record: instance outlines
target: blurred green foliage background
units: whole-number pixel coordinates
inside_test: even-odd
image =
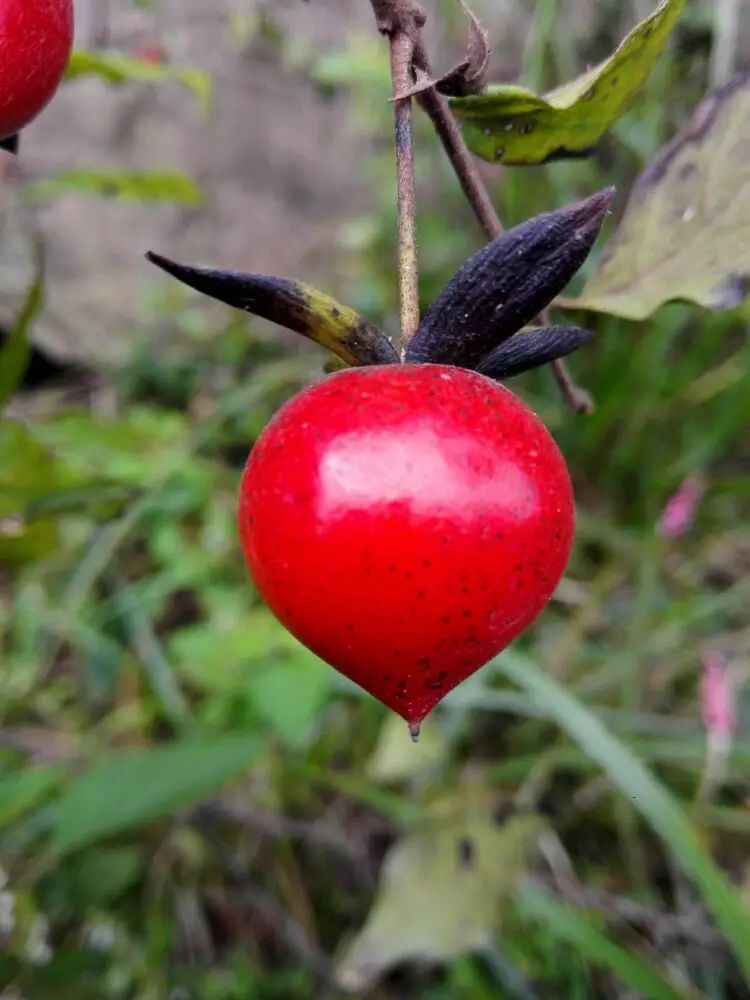
[[[266,1000],[355,995],[381,1000],[482,1000],[500,997],[750,997],[750,977],[736,946],[750,926],[750,531],[750,347],[747,308],[715,315],[674,304],[643,324],[587,315],[598,337],[571,365],[598,405],[589,418],[566,412],[546,370],[513,383],[551,427],[568,460],[578,493],[578,542],[565,580],[545,615],[515,647],[448,698],[414,748],[402,725],[293,641],[259,603],[242,564],[235,533],[235,493],[251,443],[284,399],[322,375],[323,353],[246,317],[204,303],[152,275],[140,329],[102,330],[127,345],[116,361],[61,358],[36,341],[24,384],[6,404],[0,431],[0,998],[34,1000]],[[348,6],[313,0],[320,17],[338,25],[335,43],[295,33],[295,5],[248,1],[227,5],[224,41],[234,58],[262,66],[265,88],[249,94],[243,130],[285,73],[303,78],[317,102],[335,104],[361,191],[315,252],[315,269],[331,292],[393,332],[396,317],[395,218],[387,55],[365,12],[341,33]],[[705,94],[750,55],[750,13],[745,5],[692,2],[639,101],[589,159],[529,169],[481,167],[508,226],[614,182],[621,207],[634,179]],[[508,2],[475,6],[499,32],[493,75],[551,87],[608,54],[650,2]],[[147,201],[170,235],[175,202],[201,227],[200,189],[178,162],[112,166],[77,161],[75,134],[54,134],[54,105],[43,120],[68,169],[14,182],[34,198],[78,200],[114,196]],[[422,296],[428,304],[482,239],[425,119],[417,130]],[[142,94],[177,86],[210,116],[210,76],[201,65],[174,67],[156,1],[134,6],[142,24],[153,24],[160,50],[105,56],[93,46],[75,67]],[[670,540],[657,530],[666,503],[690,476],[703,484],[694,523]],[[737,719],[723,739],[705,727],[705,677],[717,661]],[[463,42],[463,19],[453,3],[430,3],[432,45],[445,62]],[[305,117],[289,105],[277,134],[306,130]],[[120,234],[135,270],[144,246],[137,230]],[[49,263],[43,294],[52,303],[66,278]],[[5,372],[29,359],[6,338]],[[72,101],[81,82],[74,73],[60,100]],[[727,39],[726,18],[735,12],[739,27]],[[252,189],[245,226],[252,246]],[[299,237],[291,226],[278,239],[291,244]]]

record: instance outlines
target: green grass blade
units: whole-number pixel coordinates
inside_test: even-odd
[[[670,792],[655,778],[634,754],[609,732],[598,718],[528,659],[517,654],[505,654],[498,662],[501,672],[531,697],[550,719],[554,720],[592,759],[596,760],[619,790],[665,842],[688,875],[693,879],[704,901],[729,943],[746,980],[750,983],[750,915],[727,878],[701,846],[694,830]]]
[[[43,306],[44,300],[44,252],[41,244],[36,247],[36,260],[34,280],[27,293],[24,304],[5,345],[0,352],[0,407],[4,406],[20,385],[26,371],[31,354],[30,334],[31,329]]]
[[[600,931],[590,919],[568,906],[562,904],[541,889],[525,884],[517,892],[517,903],[521,914],[537,923],[545,925],[556,937],[577,949],[585,960],[610,970],[641,995],[653,1000],[695,1000],[696,993],[679,990],[665,979],[660,970],[617,944]]]

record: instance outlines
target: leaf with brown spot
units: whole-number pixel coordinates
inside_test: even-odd
[[[604,221],[613,195],[613,189],[607,189],[586,200],[536,217],[505,233],[479,251],[457,273],[426,314],[406,353],[406,362],[429,362],[471,367],[528,323],[565,287],[587,257]]]
[[[736,308],[750,293],[750,165],[747,157],[750,141],[750,71],[746,71],[700,104],[689,122],[638,179],[618,231],[578,299],[562,301],[565,306],[603,312],[634,320],[643,320],[665,303],[676,300],[688,301],[716,310]]]
[[[340,957],[336,976],[342,988],[361,994],[397,963],[416,960],[442,962],[488,946],[496,933],[502,904],[525,872],[543,824],[538,816],[520,815],[499,826],[494,822],[489,795],[460,806],[445,802],[432,813],[431,822],[401,838],[386,859],[377,897],[365,924]]]
[[[348,307],[341,304],[325,293],[307,284],[279,277],[193,267],[175,262],[156,253],[147,253],[147,259],[186,285],[224,303],[276,323],[298,333],[327,348],[348,365],[357,366],[399,363],[398,354],[383,332]]]
[[[472,151],[487,161],[515,165],[530,165],[588,153],[634,101],[650,74],[684,6],[684,0],[662,0],[657,9],[636,27],[608,59],[576,79],[543,96],[539,96],[519,85],[492,85],[481,95],[456,99],[452,103],[455,114],[462,122],[466,141]]]

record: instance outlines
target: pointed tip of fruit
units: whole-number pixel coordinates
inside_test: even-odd
[[[413,743],[418,743],[420,738],[421,726],[421,722],[409,722],[408,725],[410,735]]]

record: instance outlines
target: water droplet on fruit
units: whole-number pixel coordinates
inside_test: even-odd
[[[419,742],[421,727],[421,722],[410,722],[408,725],[410,735],[412,740],[415,744]]]

